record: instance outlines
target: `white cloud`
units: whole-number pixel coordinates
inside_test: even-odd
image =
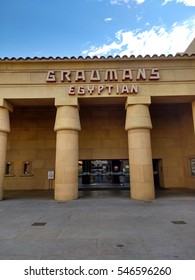
[[[121,56],[126,55],[128,56],[133,55],[137,56],[140,55],[144,56],[148,54],[151,55],[158,54],[156,55],[166,54],[164,55],[173,54],[173,55],[179,52],[183,52],[188,46],[191,42],[195,36],[195,17],[194,19],[188,20],[181,23],[176,23],[172,26],[171,30],[167,30],[165,27],[159,26],[154,26],[148,30],[142,31],[141,30],[127,31],[119,30],[115,35],[115,39],[109,44],[104,44],[98,47],[96,46],[91,46],[88,50],[84,50],[82,54],[92,56],[90,57],[97,56],[119,55]]]
[[[169,2],[174,1],[172,0],[163,0],[165,1],[161,4],[164,5],[165,5]]]
[[[177,3],[181,2],[182,3],[187,6],[195,6],[195,0],[177,0]]]
[[[112,21],[112,18],[108,18],[110,17],[104,19],[105,22],[109,22]]]
[[[177,4],[178,3],[182,3],[187,6],[195,6],[195,0],[175,0]],[[170,2],[174,0],[164,0],[163,5],[168,4],[166,3]]]
[[[138,4],[141,4],[145,2],[145,0],[136,0],[134,1]]]
[[[126,4],[129,6],[127,7],[131,7],[129,5],[130,0],[110,0],[110,3],[114,5],[119,4]],[[145,0],[132,0],[137,3],[135,4],[141,4],[145,2]]]
[[[113,5],[119,5],[124,4],[128,6],[126,7],[130,9],[131,7],[129,4],[130,0],[110,0],[110,3]]]
[[[110,3],[114,5],[117,4],[128,4],[129,2],[129,0],[110,0]]]
[[[136,19],[138,23],[142,18],[142,16],[140,16],[136,15]]]
[[[128,10],[129,8],[130,10],[131,6],[130,4],[133,4],[134,1],[137,5],[139,5],[145,2],[145,0],[110,0],[110,3],[113,5],[122,5],[122,4],[127,6]]]

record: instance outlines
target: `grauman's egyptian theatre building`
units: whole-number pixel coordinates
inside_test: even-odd
[[[54,199],[64,201],[78,198],[78,186],[87,186],[89,189],[95,185],[114,185],[119,188],[123,185],[130,186],[130,193],[132,199],[149,200],[155,198],[155,187],[168,188],[182,187],[195,188],[195,135],[194,130],[195,110],[195,47],[194,40],[184,53],[173,56],[153,56],[93,58],[28,58],[24,59],[8,58],[0,59],[0,199],[3,199],[3,190],[25,190],[54,188]]]

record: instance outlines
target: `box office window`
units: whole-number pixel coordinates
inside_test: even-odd
[[[14,170],[13,166],[13,162],[9,161],[6,162],[5,171],[5,176],[14,176],[14,171],[13,168]]]
[[[191,158],[190,161],[190,175],[195,176],[195,158]]]
[[[22,167],[22,174],[25,175],[32,175],[32,162],[30,161],[24,161]]]

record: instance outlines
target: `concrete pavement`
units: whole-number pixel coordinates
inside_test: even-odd
[[[80,199],[68,202],[57,202],[53,200],[53,191],[13,191],[5,192],[5,200],[0,202],[0,259],[26,259],[28,260],[33,259],[37,260],[42,259],[48,260],[55,259],[117,259],[189,259],[195,259],[195,190],[168,190],[158,191],[156,200],[149,202],[129,200],[129,191],[107,190],[86,192],[86,191],[80,192]]]

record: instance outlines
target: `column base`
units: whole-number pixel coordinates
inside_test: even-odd
[[[140,200],[146,200],[144,201],[150,200],[154,200],[155,198],[155,192],[153,183],[151,183],[145,182],[147,183],[140,182],[142,183],[136,182],[131,182],[130,191],[130,195],[131,199]]]
[[[3,196],[4,190],[3,192],[4,184],[5,169],[6,159],[6,155],[7,139],[7,133],[5,132],[1,132],[0,130],[0,200],[3,200]]]
[[[56,184],[55,186],[54,199],[57,201],[69,201],[73,200],[78,199],[78,186],[77,186],[74,184]]]

